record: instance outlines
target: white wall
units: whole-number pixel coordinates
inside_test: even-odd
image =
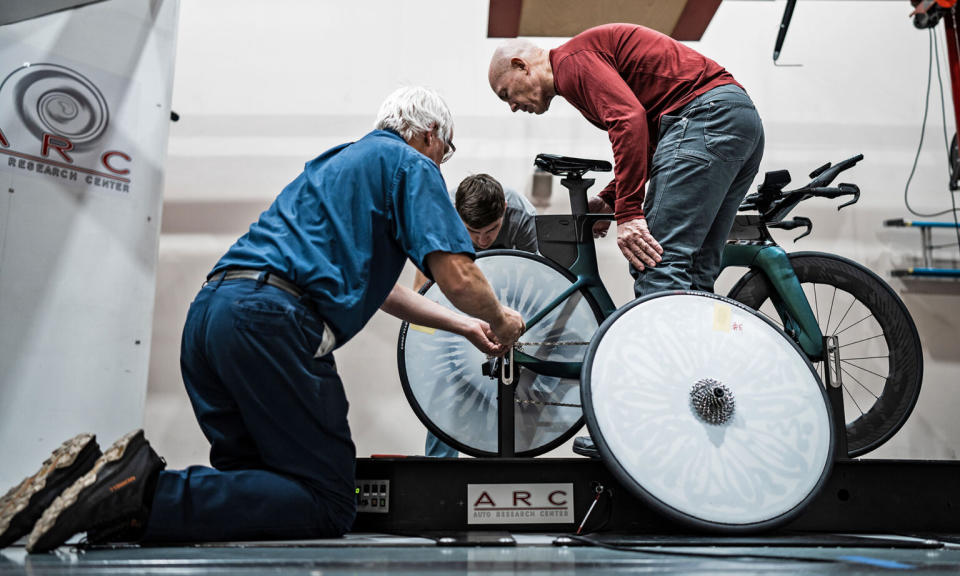
[[[183,118],[171,128],[146,424],[150,436],[173,468],[206,461],[206,444],[194,420],[178,374],[179,335],[188,305],[211,265],[308,160],[336,143],[357,139],[369,130],[381,99],[400,84],[425,84],[440,90],[456,118],[457,155],[442,168],[449,186],[472,172],[489,172],[516,189],[530,190],[533,157],[539,152],[612,159],[607,138],[558,97],[545,116],[513,115],[490,91],[485,78],[489,56],[499,41],[486,38],[487,0],[240,1],[185,2],[181,11],[173,107]],[[904,2],[800,2],[780,61],[801,67],[773,67],[771,54],[784,3],[724,1],[697,48],[727,67],[750,92],[766,124],[767,146],[762,170],[790,169],[796,181],[822,163],[864,153],[867,160],[841,180],[859,183],[864,193],[859,204],[838,214],[832,201],[813,201],[798,213],[814,218],[814,234],[797,245],[802,249],[835,251],[864,263],[881,274],[916,253],[919,240],[914,232],[882,228],[882,219],[907,216],[901,197],[919,135],[927,67],[928,33],[913,29]],[[951,408],[960,397],[956,389],[960,319],[957,284],[943,283],[908,286],[894,282],[915,317],[925,346],[926,378],[918,409],[898,436],[873,455],[885,457],[955,458],[960,428]],[[375,453],[421,454],[424,430],[404,400],[396,368],[397,320],[381,314],[336,355],[351,403],[350,419],[360,457]],[[931,115],[927,142],[913,186],[913,205],[930,210],[948,206],[941,120],[938,113]],[[612,237],[600,243],[601,270],[617,303],[631,298],[632,284]],[[566,209],[559,185],[555,183],[553,213]],[[734,277],[724,274],[717,291],[730,287]],[[548,48],[562,39],[539,39]],[[410,267],[401,282],[412,282]],[[791,232],[779,238],[789,246]],[[567,446],[552,455],[570,454]]]

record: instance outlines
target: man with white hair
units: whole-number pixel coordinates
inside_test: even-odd
[[[729,72],[713,61],[669,37],[640,25],[610,24],[587,30],[549,52],[525,40],[510,40],[497,49],[491,60],[488,79],[492,90],[515,111],[543,114],[556,94],[562,96],[596,126],[608,132],[616,165],[614,180],[588,204],[591,212],[615,212],[618,244],[636,280],[634,288],[636,297],[663,290],[688,289],[712,291],[719,270],[721,253],[739,205],[758,170],[764,146],[763,126],[750,98]],[[596,235],[608,226],[604,223],[594,229]]]
[[[397,90],[382,104],[374,130],[357,141],[332,148],[311,161],[214,266],[188,313],[182,339],[181,366],[184,382],[202,431],[210,442],[210,467],[196,466],[179,471],[162,471],[163,463],[138,431],[125,437],[96,460],[75,455],[91,453],[92,437],[86,434],[67,443],[51,458],[57,473],[54,485],[64,490],[34,526],[27,549],[36,552],[54,549],[75,533],[86,531],[90,540],[192,541],[314,538],[340,536],[351,527],[355,514],[355,450],[347,420],[347,399],[331,352],[354,336],[379,308],[406,321],[463,335],[486,354],[503,354],[524,330],[520,314],[500,305],[474,261],[472,242],[450,200],[438,166],[453,153],[453,121],[445,103],[431,90],[413,87]],[[435,282],[464,316],[445,308],[396,283],[407,258]],[[29,527],[32,506],[53,496],[44,492],[20,507],[10,527]],[[6,526],[0,524],[0,537],[14,537]]]

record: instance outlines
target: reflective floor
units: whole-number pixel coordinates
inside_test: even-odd
[[[27,574],[33,575],[88,574],[129,575],[172,574],[224,574],[237,575],[260,574],[326,576],[345,574],[541,574],[555,576],[590,574],[769,574],[866,574],[904,570],[918,570],[928,574],[960,572],[960,537],[817,536],[798,538],[746,538],[732,539],[675,536],[667,537],[602,536],[603,547],[552,535],[507,535],[472,540],[492,544],[502,538],[501,545],[442,546],[432,539],[354,533],[343,539],[264,543],[236,543],[201,546],[81,549],[68,545],[51,554],[29,555],[19,545],[0,551],[0,575]],[[458,540],[469,543],[469,535]]]

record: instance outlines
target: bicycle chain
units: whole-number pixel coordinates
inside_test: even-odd
[[[522,351],[525,346],[549,347],[570,346],[587,346],[591,343],[588,341],[572,341],[560,342],[556,341],[554,342],[517,342],[513,345],[515,350]],[[582,408],[581,404],[528,400],[516,398],[515,402],[521,405],[550,406]]]
[[[582,408],[582,405],[578,404],[567,403],[553,402],[547,402],[531,400],[526,400],[517,398],[515,401],[517,404],[524,405],[547,406],[571,407],[578,408]]]
[[[521,351],[526,346],[550,347],[569,346],[587,346],[591,343],[588,341],[568,341],[566,342],[517,342],[514,344],[514,348]]]

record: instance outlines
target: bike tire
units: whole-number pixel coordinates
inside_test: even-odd
[[[850,457],[862,456],[879,447],[900,429],[914,408],[920,392],[923,368],[922,347],[916,327],[905,305],[891,287],[872,271],[851,260],[831,254],[815,252],[789,253],[789,258],[825,336],[837,335],[840,340],[848,453]],[[782,322],[771,303],[772,284],[762,272],[751,270],[728,292],[729,297],[762,312],[782,327]],[[834,306],[839,303],[842,308],[849,306],[846,317],[855,310],[870,313],[867,317],[853,316],[849,322],[843,316],[834,327]],[[822,361],[815,365],[822,379]],[[831,299],[829,310],[824,300],[827,296]],[[862,335],[844,334],[854,329]],[[853,320],[860,320],[860,326],[851,325]]]
[[[677,291],[656,293],[634,301],[615,312],[601,326],[593,340],[583,366],[581,390],[587,426],[607,468],[615,475],[623,487],[664,515],[697,529],[726,533],[741,533],[772,529],[793,519],[821,492],[832,468],[835,439],[832,414],[824,387],[800,347],[765,316],[738,302],[706,292]]]
[[[476,457],[498,457],[499,424],[497,398],[497,380],[481,374],[482,354],[463,338],[449,333],[427,331],[403,322],[398,341],[398,365],[401,384],[409,404],[425,427],[444,443],[465,454]],[[580,405],[579,379],[545,377],[520,368],[514,383],[518,403],[516,408],[514,456],[532,457],[550,451],[569,439],[583,426],[583,413]],[[490,282],[499,301],[528,318],[577,280],[572,273],[540,255],[516,250],[491,250],[478,253],[476,262]],[[599,305],[589,293],[581,289],[524,334],[520,341],[565,340],[589,341],[604,317]],[[546,360],[574,361],[585,357],[587,345],[575,350],[538,350],[528,353]],[[431,282],[420,290],[423,295],[449,308],[453,306]],[[547,392],[560,404],[576,404],[572,406],[539,406],[534,403],[548,399]]]

